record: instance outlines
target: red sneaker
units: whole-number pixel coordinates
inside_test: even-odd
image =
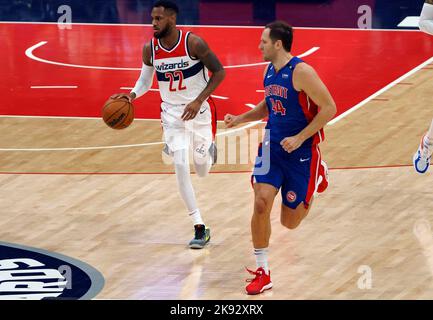
[[[318,193],[322,193],[323,192],[327,189],[329,181],[328,168],[326,163],[322,160],[319,167],[319,176],[317,190]]]
[[[255,278],[246,280],[246,281],[251,283],[246,286],[246,293],[250,295],[254,295],[259,294],[266,290],[271,289],[273,285],[270,278],[270,270],[268,276],[265,272],[264,269],[260,267],[255,272],[246,268],[246,269],[250,274],[255,275]]]

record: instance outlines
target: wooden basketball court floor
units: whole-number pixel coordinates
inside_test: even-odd
[[[361,51],[348,52],[349,57],[377,59],[378,63],[362,81],[374,81],[366,85],[350,72],[343,74],[347,64],[331,69],[324,66],[325,62],[346,60],[335,50],[328,51],[329,60],[319,58],[322,48],[309,60],[328,84],[339,106],[339,115],[326,129],[326,141],[320,146],[330,169],[330,185],[327,191],[316,198],[309,215],[296,230],[288,230],[279,224],[280,195],[276,199],[272,215],[272,232],[269,256],[274,289],[253,298],[244,293],[245,279],[249,278],[243,266],[254,267],[249,223],[253,205],[253,194],[250,184],[250,164],[217,164],[207,178],[192,177],[202,215],[211,228],[212,238],[208,248],[196,251],[186,248],[192,233],[191,223],[179,195],[171,166],[165,165],[161,158],[161,132],[156,112],[136,121],[127,130],[115,131],[108,128],[96,117],[104,98],[124,84],[124,79],[111,79],[116,87],[101,89],[98,102],[90,96],[104,83],[102,76],[79,80],[92,82],[78,94],[72,89],[42,89],[36,93],[29,86],[74,84],[82,74],[68,76],[49,74],[50,67],[80,73],[81,69],[26,60],[23,49],[19,58],[33,67],[25,72],[16,64],[10,65],[10,70],[18,70],[23,85],[8,93],[12,103],[3,105],[0,120],[0,238],[4,241],[40,248],[70,256],[88,263],[100,271],[105,278],[105,286],[96,299],[433,299],[433,213],[432,171],[418,176],[411,165],[412,156],[433,117],[433,45],[431,39],[419,32],[389,31],[395,42],[397,36],[408,37],[421,45],[425,56],[406,64],[411,59],[395,61],[392,56],[365,57]],[[258,102],[261,66],[252,66],[257,82],[246,86],[251,92],[247,102]],[[229,99],[221,99],[216,102],[223,106],[219,119],[227,112],[238,113],[246,109],[245,105],[234,111]],[[318,34],[323,31],[335,34],[346,31],[309,29],[312,39],[323,40]],[[353,31],[354,36],[380,38],[378,31]],[[396,65],[387,72],[379,72],[381,60],[392,60]],[[414,50],[405,40],[398,45],[402,57]],[[361,286],[365,270],[371,270],[371,288]],[[371,47],[373,52],[380,52],[382,40],[375,43],[370,40],[362,45]],[[225,65],[238,63],[218,49]],[[245,79],[228,72],[228,84]],[[136,70],[126,77],[125,84],[134,85]],[[86,57],[72,55],[66,57],[84,64]],[[253,32],[257,43],[261,29],[244,29]],[[158,105],[152,102],[153,97],[141,100],[157,109]],[[10,47],[31,47],[30,43],[9,44]],[[215,94],[229,96],[226,85]],[[256,53],[251,60],[243,57],[245,63],[260,61]],[[3,76],[2,89],[13,87]],[[39,27],[35,25],[19,25],[15,28]],[[139,52],[141,44],[137,43],[132,51]],[[70,104],[71,99],[80,102],[81,106]],[[263,128],[263,122],[249,128]],[[366,92],[358,93],[361,87],[367,87]],[[331,79],[339,77],[341,81],[336,83]],[[369,93],[368,87],[378,87]],[[384,76],[383,82],[373,83]]]

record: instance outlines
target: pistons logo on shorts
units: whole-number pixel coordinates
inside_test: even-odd
[[[287,201],[291,203],[295,202],[297,197],[296,193],[293,191],[289,191],[288,193],[287,191],[286,197]]]

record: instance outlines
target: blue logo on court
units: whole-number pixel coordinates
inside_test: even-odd
[[[97,295],[102,289],[104,285],[104,279],[101,273],[89,265],[85,263],[63,255],[29,247],[2,242],[0,242],[0,300],[19,299],[37,300],[46,299],[66,299],[70,300],[81,299],[91,299]]]

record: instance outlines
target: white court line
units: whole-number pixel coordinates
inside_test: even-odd
[[[224,66],[224,68],[236,68],[247,67],[263,65],[267,65],[270,63],[266,61],[264,62],[254,63],[250,64],[246,64],[230,66]],[[297,57],[302,58],[312,54],[321,48],[319,47],[312,47],[312,48],[301,54],[297,55]]]
[[[419,26],[419,24],[420,16],[406,16],[398,25],[398,27],[414,27],[418,28]]]
[[[105,146],[87,147],[77,147],[55,148],[0,148],[0,153],[1,151],[8,152],[12,152],[23,151],[30,152],[53,151],[80,151],[93,150],[116,149],[123,148],[142,147],[154,145],[161,145],[165,142],[152,142],[150,143],[135,144],[125,145]],[[260,119],[259,121],[255,121],[236,129],[229,130],[216,134],[216,136],[222,136],[231,134],[238,131],[244,130],[251,127],[255,126],[257,124],[262,122]],[[51,118],[72,119],[69,117],[43,117],[17,116],[0,116],[0,117],[7,117],[30,118]],[[101,120],[101,118],[80,118],[76,117],[73,119],[96,119]],[[253,108],[256,107],[252,104],[245,104],[250,107]],[[159,119],[141,119],[146,120],[160,121]]]
[[[0,151],[16,152],[19,151],[33,152],[50,151],[74,151],[97,150],[114,149],[123,148],[127,148],[138,147],[163,144],[163,142],[153,142],[151,143],[136,144],[126,145],[104,146],[90,147],[81,147],[59,148],[0,148]]]
[[[29,88],[34,89],[75,89],[79,87],[77,86],[32,86]]]
[[[121,90],[131,90],[134,88],[132,87],[120,87]],[[159,89],[150,88],[149,91],[155,92],[159,92]]]
[[[212,95],[210,96],[218,99],[227,100],[230,98],[224,96]],[[134,88],[132,87],[120,87],[121,90],[131,90]],[[148,90],[150,91],[159,92],[159,89],[155,89],[151,88],[151,89]]]
[[[359,31],[381,31],[404,32],[420,32],[416,30],[382,29],[370,29],[348,28],[324,27],[294,27],[294,29],[320,30],[336,30]],[[265,26],[252,26],[230,25],[176,25],[182,27],[210,28],[229,28],[252,29],[263,29]],[[70,23],[71,26],[77,25],[78,26],[116,26],[137,27],[141,27],[145,26],[150,27],[153,25],[149,24],[126,24],[104,23]],[[60,23],[54,22],[34,22],[12,21],[0,21],[0,24],[25,24],[48,25],[57,25]]]
[[[211,97],[218,99],[224,100],[228,100],[230,98],[223,96],[215,95],[211,95]]]
[[[348,110],[338,116],[329,122],[328,121],[328,125],[332,125],[336,123],[353,112],[357,110],[370,101],[391,88],[403,80],[407,78],[415,73],[427,65],[433,62],[433,57],[432,57],[427,60],[408,72],[392,82],[381,89],[372,95],[362,101]]]
[[[101,120],[102,122],[102,117],[82,117],[62,116],[36,116],[16,115],[0,115],[0,119],[3,118],[9,118],[40,119],[49,119],[80,120]],[[161,120],[160,119],[140,118],[134,118],[134,121],[156,121],[160,122]],[[217,120],[217,122],[225,122],[222,120]]]
[[[141,70],[141,68],[125,68],[111,67],[89,66],[83,65],[69,64],[52,61],[40,58],[37,57],[33,55],[33,51],[37,48],[41,47],[47,43],[47,41],[42,41],[37,44],[29,48],[25,51],[26,56],[30,58],[31,59],[44,63],[62,66],[80,68],[93,69],[114,70],[121,70],[132,71]]]
[[[95,66],[85,65],[81,65],[66,63],[59,62],[48,60],[42,58],[36,57],[33,53],[34,50],[48,43],[47,41],[42,41],[30,47],[25,51],[25,55],[30,59],[44,63],[62,66],[69,67],[81,68],[90,69],[113,70],[132,71],[142,70],[140,68],[133,68],[115,67]],[[248,67],[268,64],[268,62],[260,62],[256,63],[239,65],[223,66],[227,69],[234,68]],[[301,54],[297,57],[304,57],[309,55],[317,51],[320,47],[314,47]]]
[[[260,93],[264,93],[265,91],[266,90],[258,89],[260,90],[256,90],[256,92]]]
[[[75,120],[101,120],[102,122],[102,116],[100,117],[82,117],[62,116],[38,116],[18,115],[0,115],[0,118],[22,118],[27,119],[25,118],[32,119],[54,119]],[[134,118],[134,121],[160,121],[160,119],[154,119],[138,118]]]

